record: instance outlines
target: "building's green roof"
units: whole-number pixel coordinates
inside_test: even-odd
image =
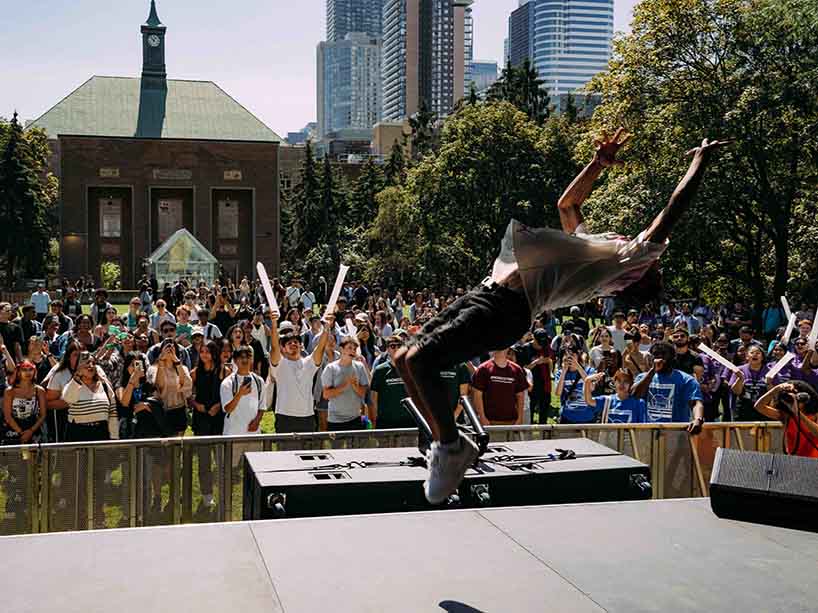
[[[167,80],[167,91],[141,87],[141,78],[93,76],[30,125],[44,129],[51,138],[62,135],[151,138],[281,142],[279,136],[215,84],[205,81]]]

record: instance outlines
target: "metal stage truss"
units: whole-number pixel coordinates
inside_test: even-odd
[[[81,444],[61,444],[0,447],[0,535],[190,523],[233,521],[242,518],[242,454],[247,451],[298,450],[418,446],[417,430],[409,429],[287,435],[261,435],[237,437],[188,437],[168,439],[129,440]],[[651,466],[654,498],[705,497],[717,446],[760,451],[781,451],[783,431],[779,422],[722,423],[706,425],[701,435],[689,437],[685,424],[605,424],[489,427],[492,442],[587,437]],[[202,494],[212,493],[213,505],[203,505]]]

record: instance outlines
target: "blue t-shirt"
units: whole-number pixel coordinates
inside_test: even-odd
[[[690,375],[674,368],[670,374],[662,373],[655,373],[649,387],[646,398],[648,421],[665,423],[674,422],[689,422],[691,415],[690,401],[703,400],[699,383]],[[643,380],[647,373],[641,373],[634,382],[638,383]]]
[[[609,404],[607,421],[610,423],[644,423],[648,422],[647,406],[645,400],[638,398],[630,397],[624,400],[619,399],[616,395],[596,397],[597,410],[603,410],[607,400]]]
[[[561,416],[567,422],[580,424],[583,423],[592,423],[596,414],[602,410],[602,404],[598,403],[597,407],[591,407],[586,404],[584,400],[584,381],[581,379],[576,371],[567,371],[565,374],[565,382],[562,390],[560,399],[561,409]],[[558,384],[562,375],[562,371],[555,372],[555,385]],[[586,371],[588,375],[593,374],[594,368],[590,368]]]

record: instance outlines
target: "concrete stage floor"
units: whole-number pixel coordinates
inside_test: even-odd
[[[204,613],[426,612],[488,613],[602,611],[631,613],[636,611],[783,612],[818,610],[818,535],[717,519],[704,499],[494,509],[162,527],[0,538],[2,611],[15,612],[92,612],[143,613],[163,611]]]

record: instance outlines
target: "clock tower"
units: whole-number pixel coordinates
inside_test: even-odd
[[[155,4],[155,0],[151,0],[150,14],[145,24],[141,26],[143,50],[142,86],[162,88],[166,87],[165,46],[166,27],[159,20]]]

